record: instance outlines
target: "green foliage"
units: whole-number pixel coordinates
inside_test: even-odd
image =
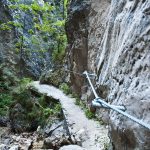
[[[18,87],[15,89],[18,90],[19,89],[21,93],[21,89],[23,92],[25,88],[26,90],[26,88],[29,84],[30,82],[31,84],[32,80],[31,78],[27,78],[23,77],[25,78],[20,79]],[[28,96],[29,96],[29,95],[28,94]]]
[[[13,26],[18,28],[22,28],[23,26],[21,23],[17,22],[13,21],[15,22],[12,22],[12,24]]]
[[[5,64],[1,64],[3,65],[0,65],[0,92],[2,90],[3,92],[3,89],[8,90],[11,88],[9,87],[16,85],[18,82],[19,81],[13,70],[14,69],[11,69],[7,66]]]
[[[59,104],[52,103],[52,99],[51,98],[46,96],[47,95],[36,96],[32,93],[30,88],[26,86],[27,87],[23,86],[20,89],[19,87],[14,90],[12,94],[12,99],[14,99],[13,103],[10,106],[10,118],[17,121],[18,122],[20,122],[20,125],[24,126],[25,129],[30,129],[33,123],[34,123],[35,129],[40,125],[40,126],[44,126],[46,122],[47,122],[49,118],[56,118],[60,112],[61,110],[61,105]],[[17,106],[20,105],[19,107],[21,107],[21,112],[16,109],[16,105]],[[16,118],[13,118],[13,114],[17,115],[16,116]],[[23,84],[27,83],[26,80],[25,78],[25,83],[23,80]]]
[[[80,99],[78,98],[74,98],[76,99],[75,104],[79,106],[83,105],[82,104]]]
[[[13,10],[18,8],[16,7],[18,6],[10,4],[9,7],[9,9]]]
[[[34,32],[31,28],[29,31],[28,29],[28,33],[33,34],[34,34]]]
[[[9,1],[14,3],[15,2],[19,2],[21,0],[9,0]]]
[[[64,7],[63,5],[64,9],[64,17],[67,18],[67,6],[69,2],[69,0],[63,0]]]
[[[23,4],[18,4],[18,8],[23,11],[25,12],[30,10],[30,9],[29,5]]]
[[[8,93],[0,93],[0,116],[2,116],[7,115],[8,111],[8,108],[12,102],[12,98],[10,94]]]
[[[95,114],[90,111],[89,109],[85,109],[85,111],[84,111],[86,116],[88,119],[92,119],[95,118]]]
[[[47,107],[50,102],[50,98],[47,97],[47,95],[42,95],[39,99],[38,101],[40,105],[41,106],[43,107],[41,108],[47,108]]]
[[[65,20],[59,20],[55,22],[54,21],[53,25],[59,27],[63,27],[65,24]]]
[[[19,40],[15,45],[17,47],[15,48],[20,48],[22,44]]]
[[[24,86],[19,86],[13,90],[12,95],[13,99],[15,100],[14,103],[16,104],[17,103],[21,104],[24,108],[29,109],[30,109],[32,104],[31,101],[31,94],[30,90],[29,90]]]
[[[62,83],[59,87],[64,93],[68,95],[69,94],[71,93],[71,89],[70,88],[67,84],[68,83]]]
[[[65,55],[65,49],[64,49],[59,52],[59,50],[55,49],[54,51],[53,49],[52,58],[55,63],[58,63],[62,62],[63,64],[63,60]]]
[[[58,118],[59,115],[61,111],[61,105],[53,102],[52,98],[50,98],[45,95],[37,95],[36,92],[33,92],[33,89],[30,88],[29,84],[32,80],[29,78],[23,78],[20,80],[16,80],[17,77],[15,75],[11,69],[4,65],[0,65],[0,75],[1,73],[0,80],[0,114],[1,116],[5,116],[9,114],[9,118],[10,118],[12,125],[14,121],[14,123],[17,124],[22,127],[23,130],[28,131],[37,129],[37,125],[38,127],[39,125],[44,126],[48,120],[48,118],[51,122],[52,118]]]
[[[24,78],[20,81],[17,77],[12,68],[10,68],[4,64],[0,65],[0,75],[1,73],[0,80],[0,115],[7,115],[7,111],[9,107],[13,101],[14,100],[12,96],[12,92],[15,88],[16,90],[18,89],[19,89],[19,91],[21,86],[21,90],[27,83],[28,84],[31,80],[32,79]],[[27,97],[25,93],[23,97],[22,98],[22,99],[28,97],[28,95]],[[19,85],[19,87],[17,88],[16,87]],[[20,86],[19,84],[20,82]]]
[[[7,30],[11,30],[11,27],[5,23],[1,23],[3,24],[0,24],[0,30],[4,30],[3,31]]]
[[[72,97],[76,98],[75,99],[75,104],[81,107],[81,110],[82,108],[85,114],[88,119],[94,119],[95,118],[95,114],[90,111],[87,107],[85,103],[81,100],[77,94],[72,94]]]
[[[59,62],[57,63],[63,62],[63,59],[65,55],[65,51],[67,43],[67,39],[66,35],[60,35],[56,37],[57,41],[57,42],[54,49],[52,54],[52,58],[54,62]]]
[[[43,111],[45,118],[47,118],[53,116],[58,116],[59,113],[60,115],[61,109],[61,105],[59,104],[55,104],[53,108],[47,108],[47,107],[43,109]]]
[[[8,68],[5,64],[1,64],[0,67],[0,116],[7,115],[8,109],[8,108],[10,105],[12,101],[12,98],[11,93],[12,87],[16,86],[18,82],[18,80],[16,76],[15,75],[15,74],[12,69]]]
[[[47,118],[51,115],[53,114],[53,109],[48,108],[44,108],[46,109],[43,109],[44,116]]]
[[[39,6],[37,2],[33,2],[35,3],[31,4],[31,9],[34,11],[42,11],[43,7],[40,6],[40,4]]]
[[[4,23],[4,22],[0,23],[0,30],[6,31],[7,30],[11,30],[12,28],[16,28],[19,32],[19,36],[18,40],[15,44],[15,49],[18,54],[20,51],[20,47],[23,47],[22,48],[27,55],[31,55],[31,51],[35,51],[39,53],[43,48],[45,52],[51,50],[52,54],[52,61],[55,63],[63,63],[65,55],[65,51],[67,43],[67,39],[65,31],[65,22],[67,15],[67,8],[68,0],[61,0],[59,4],[57,2],[53,1],[53,6],[52,4],[48,2],[44,2],[43,6],[39,5],[39,4],[37,0],[31,1],[27,3],[24,4],[23,1],[19,0],[10,0],[9,9],[13,10],[16,13],[13,13],[13,17],[15,21],[9,21]],[[28,30],[28,34],[32,35],[26,38],[25,34],[23,35],[25,27],[24,28],[24,23],[23,19],[24,15],[30,15],[33,20],[33,24],[32,28]],[[37,56],[43,58],[44,55],[42,55],[43,51],[42,51],[41,55]]]
[[[33,28],[28,30],[28,33],[32,35],[32,36],[28,38],[31,38],[26,40],[32,41],[32,46],[33,44],[34,49],[45,49],[46,53],[50,48],[52,52],[52,59],[54,63],[62,63],[64,59],[66,46],[67,44],[67,40],[64,27],[65,25],[65,21],[67,9],[67,5],[68,1],[64,0],[65,1],[60,1],[60,7],[64,7],[64,12],[61,12],[59,7],[53,3],[53,7],[49,2],[44,2],[43,6],[39,5],[38,1],[31,1],[30,4],[23,4],[22,2],[16,3],[11,4],[10,7],[12,9],[19,10],[24,13],[26,14],[30,14],[33,18]],[[20,19],[18,19],[18,22],[16,22],[11,23],[11,25],[17,28],[21,31],[24,27],[22,22],[20,22],[19,23]],[[22,18],[21,13],[16,13],[14,17],[19,18],[21,18]],[[43,47],[42,43],[47,41],[47,48],[43,48]],[[16,43],[17,52],[18,52],[18,43]],[[23,45],[24,48],[25,46],[23,43],[19,44],[19,45]],[[43,37],[43,41],[44,42],[41,41]],[[64,15],[65,13],[65,17],[64,19]],[[50,39],[50,43],[48,39]],[[7,29],[9,28],[4,27]],[[41,19],[38,18],[40,17]],[[41,22],[42,19],[42,24]]]

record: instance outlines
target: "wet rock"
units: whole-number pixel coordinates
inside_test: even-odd
[[[67,145],[69,146],[64,146],[59,149],[61,150],[86,150],[86,149],[81,147],[77,145]]]

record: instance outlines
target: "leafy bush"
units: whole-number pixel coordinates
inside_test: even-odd
[[[0,116],[4,116],[7,115],[8,111],[8,109],[11,103],[12,103],[12,99],[11,95],[10,95],[7,93],[0,93]]]
[[[86,116],[86,117],[90,119],[95,118],[95,114],[90,111],[90,110],[86,108],[84,111]]]
[[[59,87],[64,93],[68,95],[69,94],[71,93],[71,89],[70,88],[67,84],[68,83],[62,83]]]
[[[32,83],[32,79],[30,78],[25,78],[25,77],[21,79],[20,82],[21,85],[28,85],[31,81]]]
[[[61,111],[61,107],[60,104],[55,104],[52,99],[53,98],[46,96],[48,95],[38,95],[30,90],[28,86],[20,86],[22,87],[17,87],[12,93],[12,99],[14,100],[12,104],[10,106],[9,116],[11,121],[11,126],[12,128],[15,132],[30,131],[36,130],[39,125],[43,127],[45,125],[49,118],[52,120],[52,118],[56,118],[60,112]],[[28,82],[27,78],[25,81],[27,80]]]
[[[72,96],[74,99],[75,97],[75,104],[81,107],[81,108],[84,112],[86,116],[88,119],[92,119],[95,118],[95,114],[90,111],[87,107],[85,103],[80,99],[78,95],[73,93]]]
[[[8,113],[8,109],[11,103],[12,103],[12,98],[11,93],[12,87],[13,89],[15,85],[16,86],[19,80],[17,78],[15,74],[12,69],[7,67],[6,64],[1,64],[0,67],[0,116],[6,116]]]

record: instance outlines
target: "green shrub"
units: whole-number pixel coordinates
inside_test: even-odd
[[[51,97],[49,97],[46,95],[37,95],[29,90],[31,89],[26,86],[22,86],[17,88],[12,92],[12,99],[14,99],[14,101],[11,105],[10,108],[10,112],[9,114],[11,122],[14,122],[11,124],[16,124],[21,127],[23,131],[31,131],[37,129],[37,128],[39,125],[43,127],[47,122],[48,120],[52,121],[52,118],[57,118],[57,117],[61,110],[61,108],[60,104],[54,103]],[[22,80],[24,81],[23,84],[29,82],[25,82],[31,80]],[[15,128],[16,132],[20,132],[16,129]],[[14,117],[15,114],[15,119]]]
[[[20,81],[20,84],[24,85],[28,85],[31,81],[32,83],[32,79],[30,78],[24,78],[26,77],[22,78]]]
[[[92,119],[95,118],[95,114],[90,111],[87,107],[85,103],[81,100],[77,94],[73,93],[72,96],[74,99],[75,97],[75,104],[81,107],[81,108],[84,112],[86,116],[88,119]]]
[[[17,85],[18,81],[17,77],[13,71],[13,69],[11,68],[7,68],[9,67],[5,65],[7,64],[1,64],[0,67],[0,115],[2,116],[6,116],[8,113],[8,109],[11,104],[13,100],[12,101],[12,97],[11,93],[12,89],[13,88]]]
[[[59,87],[64,93],[68,95],[69,94],[71,93],[71,89],[70,88],[67,84],[68,83],[62,83]]]
[[[0,25],[0,30],[6,31],[7,30],[11,30],[11,27],[5,23],[4,23]]]
[[[78,98],[75,99],[75,104],[79,106],[82,104],[80,102],[82,101]]]
[[[86,108],[84,111],[86,116],[88,119],[92,119],[95,118],[95,114],[90,111],[90,110]]]
[[[7,115],[8,111],[8,109],[10,105],[12,102],[12,98],[10,94],[8,93],[0,93],[0,116],[2,116]]]

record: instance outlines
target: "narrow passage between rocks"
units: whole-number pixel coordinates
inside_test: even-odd
[[[100,124],[98,121],[90,120],[86,117],[83,111],[79,106],[75,105],[75,99],[65,95],[62,91],[52,86],[43,84],[40,84],[39,81],[34,81],[36,82],[32,82],[33,87],[35,87],[38,91],[38,92],[47,94],[47,95],[59,100],[62,106],[63,112],[65,116],[70,134],[72,138],[75,138],[75,140],[79,141],[79,145],[88,150],[104,150],[107,143],[108,144],[109,142],[108,134],[108,130],[104,125],[100,125]]]

